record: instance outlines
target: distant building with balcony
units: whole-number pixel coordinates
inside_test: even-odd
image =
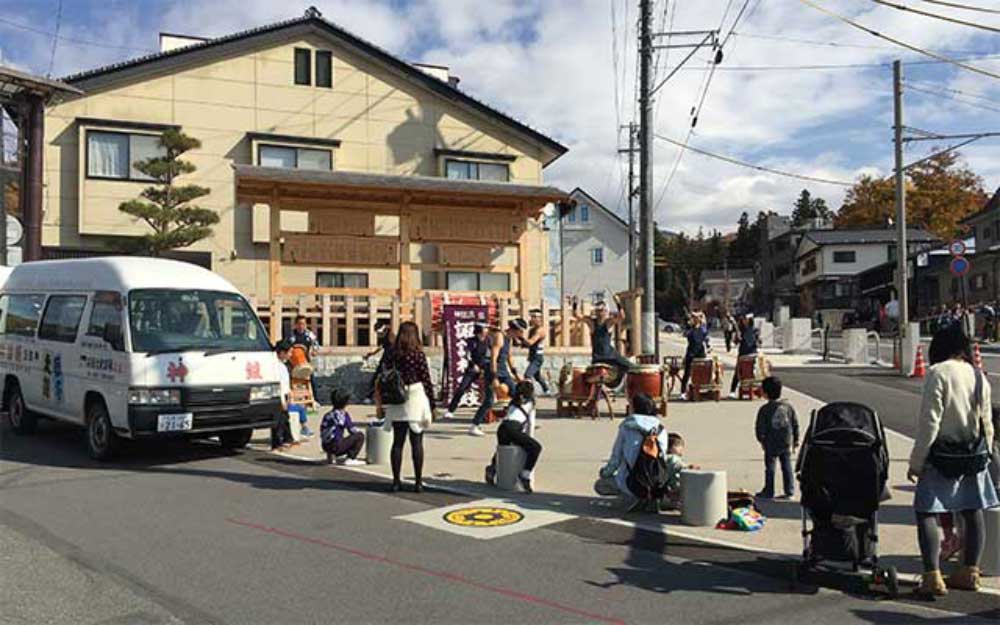
[[[760,258],[755,268],[753,303],[756,312],[763,314],[772,314],[782,306],[789,306],[794,314],[798,311],[799,299],[796,282],[796,251],[800,241],[805,233],[811,230],[823,230],[833,228],[829,221],[817,220],[804,225],[796,226],[790,217],[771,213],[765,216],[760,232]]]

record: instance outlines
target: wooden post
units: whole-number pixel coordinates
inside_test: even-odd
[[[641,296],[633,292],[630,296],[630,309],[630,325],[631,329],[630,344],[631,355],[636,356],[640,355],[642,351],[641,340]]]
[[[269,206],[269,290],[271,305],[270,336],[272,343],[279,341],[281,337],[282,316],[280,298],[282,285],[281,281],[280,216],[280,201],[277,186],[272,191],[271,202]]]
[[[529,260],[528,246],[527,243],[529,229],[525,228],[520,237],[518,243],[518,297],[523,302],[529,297],[528,290]],[[524,212],[518,212],[518,219],[525,219]]]
[[[391,303],[391,323],[392,331],[395,336],[398,332],[400,323],[400,301],[398,296],[393,296]]]
[[[406,194],[403,199],[399,219],[399,293],[401,301],[407,306],[412,302],[415,308],[417,304],[413,300],[412,290],[410,256],[410,230],[411,218],[409,210],[410,200],[409,194]],[[411,318],[415,318],[417,313],[415,309]]]
[[[544,345],[546,347],[553,345],[552,336],[552,329],[550,326],[550,311],[547,302],[542,298],[541,305],[542,327],[547,333]]]
[[[581,325],[580,329],[581,337],[581,342],[583,347],[591,347],[591,337],[590,333],[585,325]],[[582,316],[589,317],[591,312],[591,307],[589,302],[583,302],[581,306]]]
[[[368,326],[369,330],[368,335],[368,345],[372,347],[376,346],[378,342],[376,334],[376,327],[378,323],[378,302],[376,296],[368,296],[367,300],[368,304],[367,308],[368,316]]]
[[[500,329],[506,331],[508,320],[508,300],[504,297],[497,296],[497,303]]]
[[[344,296],[345,312],[345,344],[348,346],[356,346],[356,335],[355,337],[356,326],[354,304],[354,297],[350,295]]]
[[[331,297],[328,293],[321,296],[322,343],[323,346],[331,346],[333,342],[333,332],[331,312]]]
[[[571,329],[571,318],[572,314],[571,307],[568,301],[564,299],[561,302],[560,322],[561,328],[559,344],[562,347],[568,347],[572,344]]]

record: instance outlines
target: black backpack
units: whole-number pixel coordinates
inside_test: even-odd
[[[633,495],[642,500],[648,500],[663,497],[668,477],[668,467],[657,437],[663,430],[663,426],[659,424],[644,434],[644,439],[635,462],[626,481],[626,486]]]
[[[380,397],[382,403],[388,405],[401,405],[405,403],[407,398],[406,386],[398,369],[395,354],[390,354],[385,359],[377,379]]]

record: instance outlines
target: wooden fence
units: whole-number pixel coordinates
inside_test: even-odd
[[[527,319],[529,311],[534,308],[541,308],[544,324],[549,328],[547,348],[590,349],[590,335],[585,325],[574,319],[571,305],[564,301],[561,306],[540,306],[504,294],[462,293],[443,291],[422,291],[407,305],[402,304],[397,296],[380,293],[358,293],[364,289],[323,289],[324,293],[308,292],[298,295],[289,295],[269,301],[251,297],[251,302],[274,341],[288,334],[295,317],[303,316],[324,347],[336,350],[352,351],[360,347],[374,348],[377,344],[375,329],[380,322],[389,322],[394,330],[405,320],[412,320],[421,328],[425,345],[429,347],[441,347],[442,335],[439,325],[440,305],[450,303],[469,303],[470,297],[489,307],[496,323],[505,328],[508,320],[519,317]],[[640,354],[639,300],[642,292],[625,292],[619,294],[626,313],[626,320],[618,325],[615,334],[618,349],[622,354],[636,355]],[[582,303],[581,314],[591,314],[591,304]]]

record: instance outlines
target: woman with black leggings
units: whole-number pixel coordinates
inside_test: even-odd
[[[990,384],[983,373],[973,367],[969,338],[958,325],[936,333],[928,351],[931,365],[926,376],[916,438],[909,462],[908,478],[917,483],[913,504],[917,520],[918,538],[924,572],[918,593],[929,596],[946,595],[949,588],[977,591],[980,587],[980,564],[985,545],[984,510],[1000,505],[995,486],[987,468],[977,471],[975,466],[966,465],[953,472],[947,456],[936,454],[936,442],[963,443],[977,440],[982,435],[988,442],[993,439]],[[961,566],[946,580],[940,571],[941,535],[938,516],[955,512],[963,518],[965,544]]]
[[[424,459],[423,432],[431,424],[433,415],[433,387],[430,377],[428,363],[421,346],[419,329],[413,322],[404,322],[400,326],[395,345],[391,356],[405,387],[405,403],[385,406],[386,423],[391,424],[393,439],[390,458],[393,477],[392,492],[402,490],[401,474],[402,454],[407,437],[410,441],[415,480],[414,492],[423,492],[422,471]]]

